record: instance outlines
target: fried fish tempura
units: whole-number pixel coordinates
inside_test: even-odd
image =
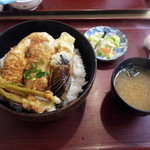
[[[28,70],[32,69],[32,65],[35,64],[36,64],[36,70],[40,70],[42,72],[46,72],[46,73],[50,72],[50,61],[51,55],[55,52],[54,47],[54,41],[53,37],[48,34],[44,32],[35,32],[26,37],[27,39],[28,37],[31,41],[31,44],[29,50],[28,48],[27,59],[27,63],[26,70]],[[31,80],[26,79],[24,82],[26,88],[29,88],[40,91],[45,91],[48,85],[48,76],[43,76],[39,78],[35,78]],[[36,73],[35,73],[31,75],[34,75],[34,77]]]
[[[22,79],[24,71],[26,70],[30,70],[32,66],[33,62],[34,64],[36,63],[37,64],[37,68],[36,69],[46,73],[50,72],[50,60],[52,53],[53,55],[55,51],[54,46],[54,40],[52,36],[45,32],[36,32],[32,33],[23,39],[13,48],[12,48],[6,56],[5,61],[4,59],[4,64],[1,71],[1,76],[7,80],[10,81],[18,83],[22,83]],[[25,87],[41,91],[45,91],[48,85],[48,81],[47,76],[43,76],[39,78],[34,78],[34,80],[29,80],[25,78],[24,82],[25,86]]]
[[[18,43],[18,45],[11,49],[7,54],[5,58],[3,68],[1,70],[1,76],[7,80],[10,81],[18,83],[20,83],[22,79],[22,75],[24,70],[26,66],[26,64],[25,53],[30,46],[30,41],[31,40],[27,39],[25,40],[24,40]]]

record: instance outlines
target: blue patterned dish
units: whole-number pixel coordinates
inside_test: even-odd
[[[105,37],[108,36],[106,37],[118,36],[120,38],[119,45],[119,46],[113,49],[113,53],[114,52],[112,57],[111,58],[107,58],[103,56],[97,55],[96,56],[98,60],[109,61],[114,60],[122,56],[126,53],[128,46],[128,41],[126,36],[119,30],[115,28],[106,26],[97,26],[99,27],[94,27],[85,32],[84,36],[87,38],[88,38],[95,34],[95,33],[99,33],[103,35],[104,33],[106,34]],[[92,44],[93,48],[95,47]]]

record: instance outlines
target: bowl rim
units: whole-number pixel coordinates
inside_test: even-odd
[[[17,3],[29,2],[33,0],[16,0],[16,4]]]
[[[121,55],[117,57],[109,59],[104,59],[97,56],[96,57],[98,61],[110,62],[115,60],[123,56],[123,54],[124,56],[127,51],[129,46],[129,42],[127,36],[123,33],[125,32],[123,32],[117,28],[111,26],[107,26],[103,25],[105,26],[94,26],[90,28],[86,31],[85,30],[84,36],[86,36],[89,31],[94,29],[97,28],[112,28],[110,29],[115,30],[119,32],[124,36],[126,40],[126,44],[125,51],[123,51]],[[94,33],[96,33],[95,31]]]
[[[28,3],[31,4],[28,2],[32,2],[36,0],[16,0],[16,1],[9,4],[9,5],[14,4],[23,4]],[[39,2],[43,1],[41,0],[37,0],[36,3]]]
[[[127,61],[134,60],[138,59],[136,60],[145,60],[150,62],[150,59],[143,57],[131,57],[129,58],[128,58],[119,63],[115,68],[112,73],[111,80],[111,84],[115,92],[119,98],[119,100],[125,104],[127,106],[133,110],[137,111],[138,112],[145,113],[149,114],[150,113],[150,109],[149,111],[141,110],[135,107],[133,107],[133,106],[128,104],[118,93],[115,86],[115,78],[118,72],[117,70],[119,67],[121,71],[121,67],[123,67],[123,65],[121,65]]]
[[[85,90],[84,89],[82,93],[80,93],[80,94],[77,99],[76,99],[71,102],[66,106],[63,106],[63,107],[56,110],[50,112],[38,113],[30,113],[22,112],[18,112],[8,107],[7,107],[0,103],[0,108],[1,108],[7,111],[8,112],[18,115],[26,117],[33,117],[31,116],[38,117],[47,116],[56,114],[60,114],[58,113],[65,111],[63,110],[68,110],[72,108],[76,103],[78,104],[77,102],[81,101],[86,95],[92,86],[96,77],[97,65],[97,61],[96,56],[95,59],[93,62],[95,62],[95,66],[94,64],[93,69],[94,67],[93,72],[93,76],[91,78],[90,82],[87,84],[89,84]],[[49,22],[56,23],[66,26],[66,27],[71,29],[78,33],[81,37],[83,37],[85,41],[89,43],[90,48],[93,49],[91,45],[84,35],[80,32],[74,27],[68,24],[64,23],[63,22],[50,19],[31,19],[33,20],[29,20],[18,23],[6,29],[2,32],[0,33],[0,37],[7,32],[8,32],[13,29],[19,27],[17,26],[21,26],[25,24],[38,22],[38,23],[42,22],[40,23]],[[93,55],[94,57],[96,55],[95,54],[92,50]]]

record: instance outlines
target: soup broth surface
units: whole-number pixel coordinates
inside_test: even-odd
[[[127,73],[125,69],[123,69],[116,75],[115,82],[115,86],[116,90],[122,99],[127,103],[133,107],[138,109],[146,111],[150,111],[150,70],[141,68],[142,67],[138,67],[139,74],[134,77],[130,77]]]

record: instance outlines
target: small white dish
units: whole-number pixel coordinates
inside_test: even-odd
[[[16,9],[21,10],[35,10],[39,5],[40,3],[41,5],[42,0],[16,0],[18,1],[9,4],[10,6]]]
[[[111,61],[116,59],[122,56],[126,53],[128,46],[128,41],[126,36],[119,30],[115,28],[106,26],[96,26],[98,27],[94,27],[85,32],[84,36],[88,39],[92,46],[95,52],[97,59],[103,61]],[[112,49],[113,55],[112,54],[110,58],[109,56],[109,58],[100,54],[97,54],[96,49],[96,43],[94,46],[93,42],[90,41],[89,38],[94,37],[92,36],[96,34],[94,33],[104,35],[105,32],[105,38],[110,37],[116,36],[121,40],[118,42],[118,46]],[[100,40],[103,40],[101,36],[101,39],[97,42],[101,42]],[[100,46],[99,48],[101,48]]]

